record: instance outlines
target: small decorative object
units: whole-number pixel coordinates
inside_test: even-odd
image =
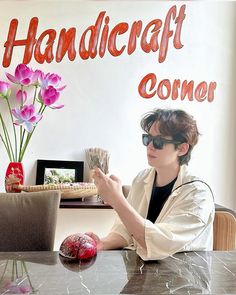
[[[97,253],[97,249],[96,242],[89,236],[85,234],[79,233],[68,236],[63,242],[61,243],[59,254],[64,257],[75,260],[83,260],[88,259],[96,255]]]
[[[109,152],[103,149],[99,148],[90,148],[86,150],[85,149],[86,155],[86,159],[90,170],[89,175],[89,180],[91,183],[92,179],[91,174],[91,170],[92,170],[96,167],[100,168],[105,174],[108,174],[109,170],[109,156],[110,158]]]
[[[42,184],[55,184],[72,183],[83,182],[83,178],[84,162],[80,161],[73,161],[51,160],[44,160],[40,159],[38,160],[37,161],[37,166],[36,183],[37,185]]]
[[[19,192],[21,191],[14,187],[14,185],[22,185],[24,181],[24,174],[23,167],[21,162],[10,162],[6,171],[5,182],[5,186],[6,192]]]
[[[93,265],[96,260],[97,256],[94,256],[85,260],[75,260],[68,258],[64,257],[60,255],[60,261],[65,268],[73,272],[81,272],[89,268]]]
[[[8,82],[0,81],[0,100],[6,103],[6,107],[8,110],[11,125],[10,129],[5,122],[7,121],[1,107],[0,118],[0,138],[7,153],[10,162],[22,163],[28,145],[38,123],[42,118],[47,107],[54,109],[60,109],[65,105],[59,104],[61,105],[56,104],[60,96],[60,92],[66,87],[59,85],[61,81],[61,77],[53,73],[44,73],[40,70],[33,70],[24,64],[19,64],[15,70],[15,74],[13,75],[6,73],[6,75],[9,81],[19,86],[14,101],[10,103],[11,87]],[[15,191],[10,186],[13,182],[14,178],[19,185],[23,183],[24,178],[22,173],[20,182],[16,171],[9,168],[11,173],[6,175],[6,191],[11,192]],[[7,178],[11,176],[11,180]],[[15,106],[13,109],[11,105]]]
[[[7,260],[4,266],[3,267],[3,271],[0,275],[0,294],[35,294],[39,292],[33,287],[33,286],[31,282],[29,274],[27,270],[26,264],[24,261],[14,260]]]
[[[109,170],[109,159],[110,157],[109,152],[103,149],[99,148],[90,148],[86,150],[85,149],[87,163],[89,167],[89,182],[93,182],[94,181],[92,175],[92,170],[96,167],[100,168],[103,172],[103,173],[108,174]],[[98,201],[104,203],[104,202],[100,196],[98,194],[97,199]]]
[[[13,188],[20,191],[31,192],[41,191],[54,190],[60,190],[61,192],[61,197],[64,199],[83,198],[87,197],[91,197],[97,194],[97,189],[94,183],[89,183],[83,182],[81,183],[62,184],[58,184],[38,185],[27,186],[21,185],[14,185]]]

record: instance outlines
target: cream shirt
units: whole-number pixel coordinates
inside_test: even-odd
[[[136,250],[137,254],[144,260],[152,260],[163,259],[177,252],[188,251],[201,251],[212,250],[213,244],[213,223],[215,210],[214,201],[211,191],[205,183],[198,181],[198,178],[188,175],[187,168],[184,164],[181,168],[171,194],[165,203],[155,223],[153,223],[146,219],[155,175],[155,168],[147,169],[139,173],[134,180],[130,191],[127,200],[145,220],[145,240],[147,248],[146,250],[139,245],[129,233],[124,225],[121,221],[118,216],[111,231],[120,235],[127,241],[129,249]],[[186,184],[188,182],[192,183]]]

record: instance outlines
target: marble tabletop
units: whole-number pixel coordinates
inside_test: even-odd
[[[57,252],[22,252],[20,253],[0,252],[0,294],[63,294],[156,294],[236,294],[236,252],[191,252],[179,253],[160,261],[153,261],[145,262],[140,259],[134,251],[120,250],[122,251],[105,251],[99,252],[95,258],[86,262],[71,262],[62,258]]]

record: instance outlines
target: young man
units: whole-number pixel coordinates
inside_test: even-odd
[[[133,182],[128,198],[124,197],[120,180],[113,175],[109,176],[105,175],[100,169],[96,168],[94,172],[94,178],[99,194],[103,200],[112,206],[118,215],[117,219],[109,235],[101,239],[93,233],[89,233],[97,242],[98,250],[102,250],[125,248],[134,249],[143,260],[153,260],[165,258],[177,252],[188,251],[212,250],[213,238],[214,202],[212,192],[208,185],[197,177],[189,176],[186,166],[190,160],[192,148],[197,144],[199,133],[194,119],[188,114],[181,110],[172,110],[158,109],[147,114],[141,121],[141,125],[145,133],[142,137],[143,143],[147,148],[148,163],[153,168],[144,170],[137,175]]]

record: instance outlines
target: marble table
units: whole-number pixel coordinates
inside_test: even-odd
[[[57,252],[26,252],[16,253],[4,252],[0,253],[0,294],[13,294],[27,292],[33,294],[79,294],[193,294],[236,294],[236,252],[192,252],[178,253],[173,256],[160,261],[154,261],[144,262],[132,251],[121,250],[123,251],[105,251],[99,252],[95,258],[89,261],[73,263],[61,258]]]

